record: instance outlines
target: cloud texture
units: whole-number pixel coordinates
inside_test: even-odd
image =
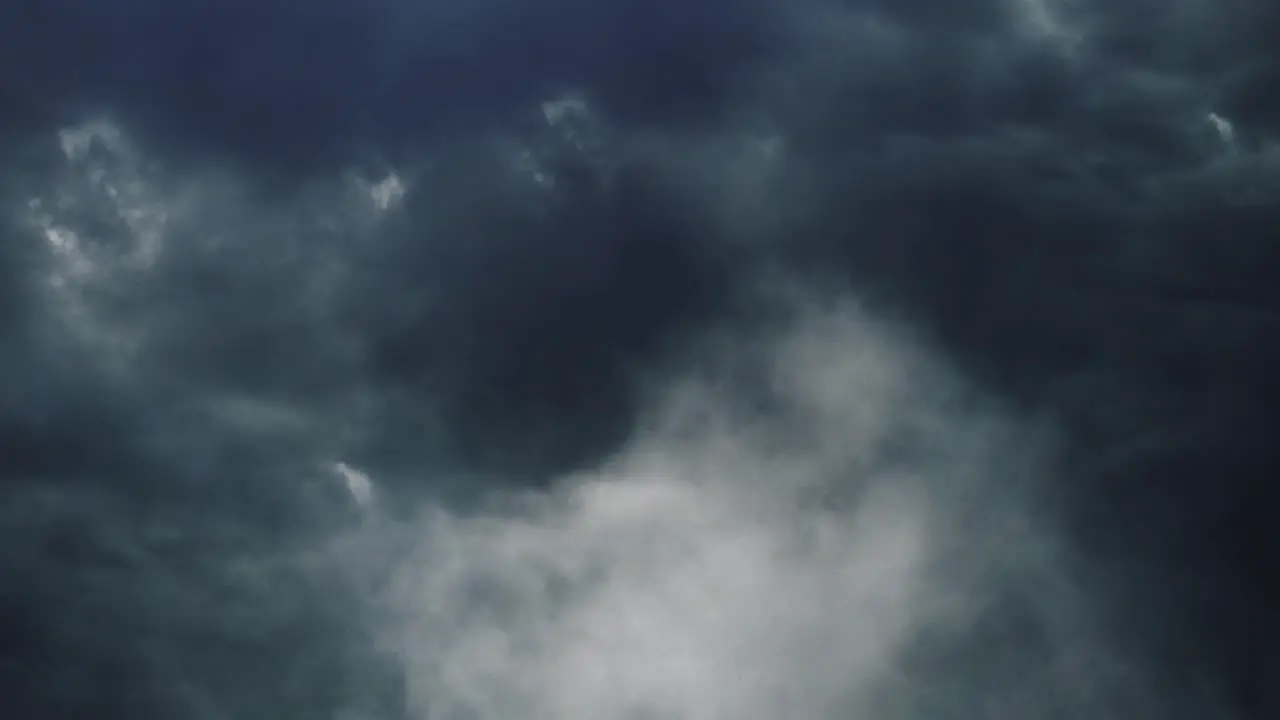
[[[0,683],[16,717],[587,719],[1266,717],[1277,708],[1269,554],[1276,413],[1276,138],[1274,12],[1260,3],[928,2],[502,2],[166,4],[135,0],[79,9],[55,2],[0,9],[0,348]]]

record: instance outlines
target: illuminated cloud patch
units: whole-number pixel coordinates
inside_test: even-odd
[[[708,374],[688,373],[659,395],[647,427],[598,469],[565,478],[546,493],[515,493],[467,514],[432,509],[401,529],[410,549],[392,569],[384,649],[403,659],[411,704],[419,717],[637,718],[914,717],[931,715],[939,702],[970,717],[1002,717],[1002,712],[1042,712],[1041,693],[1078,710],[1104,707],[1122,693],[1114,680],[1120,657],[1096,635],[1094,608],[1068,592],[1070,572],[1035,490],[1045,479],[1033,432],[1013,430],[899,331],[846,303],[834,308],[802,311],[775,335],[736,338],[703,364]],[[979,637],[989,614],[1008,604],[1025,614],[1022,639]],[[723,380],[723,371],[754,365],[758,388]],[[964,660],[946,656],[966,646]]]

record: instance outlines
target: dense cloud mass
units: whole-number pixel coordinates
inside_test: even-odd
[[[1280,12],[1257,0],[1151,2],[1075,0],[868,0],[261,2],[117,0],[87,4],[45,0],[0,6],[0,695],[8,717],[413,720],[1265,718],[1280,712],[1277,606],[1273,428],[1279,427],[1280,103],[1274,102]]]

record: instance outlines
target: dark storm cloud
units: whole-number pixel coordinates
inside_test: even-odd
[[[850,268],[862,287],[919,313],[984,381],[1042,408],[1048,400],[1078,432],[1086,470],[1078,476],[1073,501],[1089,542],[1132,577],[1134,564],[1151,574],[1129,586],[1161,609],[1135,625],[1181,671],[1240,680],[1227,692],[1263,704],[1271,665],[1262,658],[1274,627],[1255,612],[1271,587],[1256,547],[1270,516],[1265,488],[1277,464],[1267,428],[1275,425],[1276,296],[1270,289],[1278,258],[1272,239],[1276,225],[1274,126],[1265,107],[1247,101],[1274,62],[1264,41],[1249,28],[1271,22],[1255,7],[1185,4],[1143,15],[1125,4],[1072,15],[1069,7],[1053,32],[1027,31],[992,45],[989,26],[956,31],[926,52],[903,25],[856,22],[804,68],[821,68],[826,56],[846,59],[827,77],[811,72],[801,93],[826,92],[829,102],[795,103],[814,135],[814,154],[842,148],[844,163],[825,165],[833,220],[816,223],[810,252],[826,267]],[[804,111],[834,104],[848,111],[809,117]],[[1199,577],[1198,588],[1183,587],[1177,578]]]
[[[4,474],[10,486],[12,561],[6,564],[14,685],[23,687],[33,711],[137,713],[140,708],[217,708],[248,717],[384,701],[361,635],[343,621],[357,598],[329,589],[314,601],[306,584],[336,579],[326,567],[281,575],[269,556],[330,533],[352,518],[341,459],[384,470],[380,493],[390,505],[452,485],[463,488],[478,473],[516,474],[527,484],[593,456],[620,439],[630,407],[624,371],[658,348],[661,335],[707,308],[718,281],[703,271],[690,220],[666,211],[636,178],[615,176],[607,205],[566,196],[576,174],[596,172],[588,165],[554,174],[567,190],[539,185],[507,142],[480,137],[454,141],[405,179],[334,174],[263,197],[254,183],[220,165],[180,169],[153,161],[155,149],[111,121],[90,122],[30,135],[26,172],[9,186],[14,318],[7,355]],[[357,683],[334,700],[317,689]],[[110,631],[62,619],[90,616]],[[290,667],[293,680],[280,685],[275,665]],[[265,575],[262,587],[236,568]],[[560,140],[535,136],[533,148]]]
[[[174,6],[141,1],[106,3],[87,10],[56,2],[8,12],[16,17],[4,27],[13,36],[5,81],[26,103],[62,113],[105,107],[122,114],[156,143],[169,138],[169,152],[228,153],[245,159],[315,165],[347,161],[370,144],[417,144],[427,135],[478,125],[496,128],[529,104],[569,87],[586,88],[618,115],[672,119],[714,113],[730,86],[724,81],[777,45],[768,2],[704,3],[693,9],[677,2],[617,2],[605,4],[566,0],[532,6],[507,0],[486,0],[476,3],[363,3],[338,0],[316,4],[189,2]]]
[[[867,701],[829,672],[871,683],[871,666],[920,637],[921,598],[955,590],[927,568],[936,551],[975,577],[1011,573],[997,614],[943,614],[942,649],[912,650],[909,678],[934,681],[954,713],[990,717],[994,697],[1033,717],[1172,716],[1148,691],[1199,717],[1202,701],[1259,713],[1269,699],[1267,599],[1261,575],[1275,416],[1277,162],[1268,31],[1276,22],[1260,3],[798,3],[494,3],[465,4],[119,3],[13,5],[0,12],[0,94],[6,113],[0,465],[5,481],[1,677],[34,715],[397,717],[402,699],[502,717],[511,692],[531,714],[602,718],[663,693],[675,718],[754,712],[817,718]],[[778,356],[778,399],[813,436],[736,416],[763,391],[728,374],[687,388],[697,418],[686,433],[636,421],[668,410],[642,393],[711,318],[733,312],[734,291],[759,263],[818,286],[851,286],[876,311],[909,322],[984,391],[1060,426],[1067,462],[1054,474],[987,457],[979,448],[1020,443],[950,385],[904,380],[924,352],[859,313],[801,311],[798,332],[745,332],[728,354]],[[969,491],[1000,508],[963,511],[1003,529],[1007,484],[1057,475],[1071,554],[1106,592],[1135,672],[1120,682],[1107,643],[1082,642],[1065,570],[940,540],[932,512]],[[566,506],[477,519],[439,505],[441,520],[398,533],[343,534],[369,520],[343,489],[367,475],[389,516],[413,516],[444,488],[471,496],[496,487],[568,485]],[[759,500],[733,483],[777,470],[774,446],[810,453],[779,472],[782,504],[860,468],[872,490],[908,474],[941,500],[875,495],[864,513],[753,516]],[[618,688],[588,672],[617,645],[658,660],[646,637],[683,646],[700,685],[635,662]],[[585,143],[550,126],[537,104],[572,89],[589,98]],[[872,613],[882,594],[901,606],[873,633],[837,612],[842,601]],[[497,613],[496,631],[533,642],[528,654],[487,655],[486,612]],[[508,617],[467,595],[485,581],[525,604]],[[805,644],[822,633],[867,651],[830,648],[822,672],[810,673]],[[393,622],[365,613],[384,571],[393,577]],[[931,698],[898,688],[883,703],[902,715],[929,711]],[[371,646],[389,630],[419,641],[390,661]],[[704,567],[660,555],[687,546],[725,563]],[[996,529],[954,536],[1004,549]],[[599,583],[588,566],[599,551],[615,579]],[[438,675],[440,659],[454,650],[473,661]],[[681,605],[653,588],[705,589]],[[497,690],[479,698],[467,694],[487,671]],[[604,622],[634,612],[639,636]],[[558,585],[578,603],[556,616]],[[832,534],[805,546],[809,521]],[[755,691],[732,676],[775,677]],[[883,560],[889,580],[861,589]],[[1025,537],[1028,557],[1053,543]],[[1106,671],[1078,670],[1081,652]]]

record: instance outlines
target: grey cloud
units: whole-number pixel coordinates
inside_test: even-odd
[[[950,712],[969,717],[996,717],[1008,712],[1054,713],[1042,698],[1052,693],[1068,714],[1120,712],[1115,695],[1130,695],[1128,712],[1153,713],[1139,687],[1121,688],[1112,674],[1119,657],[1090,635],[1091,608],[1066,591],[1069,573],[1042,521],[1032,486],[1047,479],[1030,449],[1038,440],[959,400],[968,392],[890,326],[872,321],[846,303],[802,314],[796,329],[719,347],[729,355],[703,363],[713,374],[687,376],[660,394],[652,427],[599,469],[569,479],[555,495],[502,504],[510,510],[476,514],[426,513],[411,530],[417,548],[393,571],[389,644],[407,661],[410,698],[428,716],[504,717],[517,712],[532,717],[832,717]],[[781,413],[739,409],[739,388],[716,379],[722,362],[738,364],[760,362]],[[977,624],[995,602],[1025,616],[1016,640]],[[963,661],[937,651],[973,641]],[[1008,662],[1037,669],[1015,680]],[[912,442],[912,451],[894,458],[891,445]]]
[[[988,3],[962,11],[929,3],[622,5],[533,11],[514,4],[331,7],[304,28],[289,8],[101,6],[89,17],[55,4],[0,28],[27,28],[0,74],[0,93],[22,107],[6,120],[1,325],[0,473],[14,490],[4,499],[5,677],[35,715],[415,717],[442,705],[505,717],[512,701],[535,716],[776,716],[1145,717],[1264,716],[1269,689],[1266,554],[1274,413],[1274,123],[1260,88],[1270,72],[1266,12],[1250,4]],[[539,105],[572,89],[591,107],[589,153],[549,128]],[[800,287],[798,314],[752,295],[761,275]],[[368,477],[374,501],[360,509],[340,467]],[[810,313],[817,290],[853,300]],[[97,143],[64,145],[88,126],[100,130]]]

